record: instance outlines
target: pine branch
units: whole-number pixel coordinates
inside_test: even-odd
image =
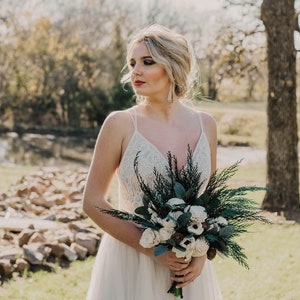
[[[99,211],[101,212],[109,215],[123,220],[132,221],[137,224],[139,224],[146,228],[151,228],[156,230],[160,229],[157,226],[150,221],[147,220],[135,214],[130,213],[123,211],[115,209],[110,209],[110,210],[99,208],[101,207],[96,206],[95,208]]]

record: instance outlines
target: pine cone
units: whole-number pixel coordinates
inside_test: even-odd
[[[207,257],[210,261],[211,260],[215,258],[217,252],[215,248],[210,247],[207,252]]]

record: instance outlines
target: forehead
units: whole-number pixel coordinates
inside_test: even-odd
[[[145,44],[141,42],[136,44],[132,47],[132,48],[131,52],[129,56],[130,59],[135,58],[149,56],[151,56],[149,51]]]

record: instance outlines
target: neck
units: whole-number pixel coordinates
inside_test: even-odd
[[[176,116],[182,105],[178,99],[174,99],[172,103],[170,103],[166,100],[162,101],[158,101],[156,102],[152,100],[146,99],[143,105],[147,113],[155,118],[163,119],[164,120],[169,123],[173,121]]]

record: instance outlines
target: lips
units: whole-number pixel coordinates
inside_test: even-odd
[[[134,82],[134,86],[140,86],[144,84],[145,82],[144,81],[136,80]]]

